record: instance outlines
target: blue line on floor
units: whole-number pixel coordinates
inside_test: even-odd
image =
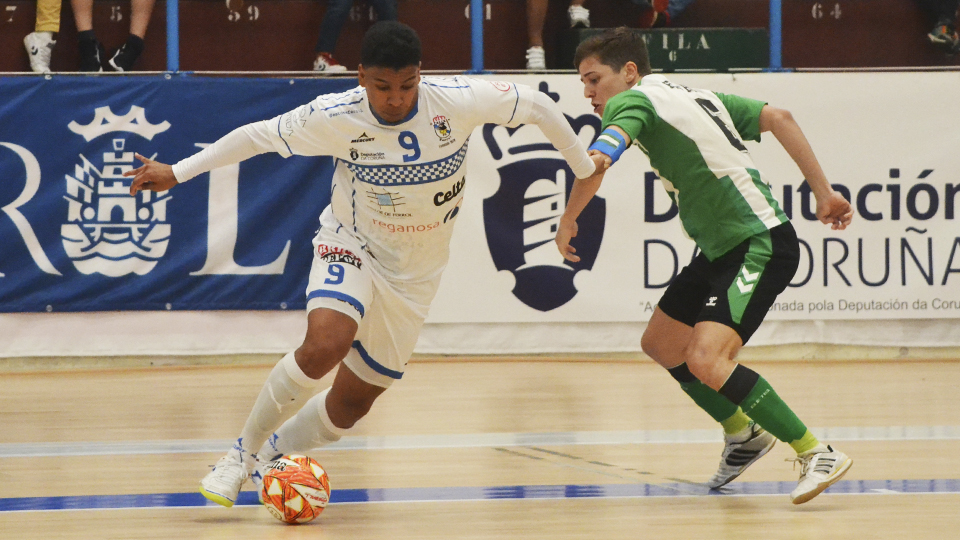
[[[702,485],[685,483],[580,485],[536,485],[516,486],[353,489],[333,490],[330,504],[388,502],[432,502],[512,499],[634,498],[655,497],[752,496],[787,495],[797,484],[791,481],[774,482],[740,482],[719,490],[712,490]],[[111,509],[129,509],[218,506],[197,493],[162,493],[157,494],[0,498],[0,512]],[[960,479],[912,480],[841,480],[825,493],[840,494],[960,494]],[[240,494],[237,506],[259,505],[255,491],[245,491]]]

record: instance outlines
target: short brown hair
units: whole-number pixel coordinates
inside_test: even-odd
[[[600,63],[610,67],[615,71],[620,71],[627,62],[633,62],[637,67],[639,74],[643,76],[652,73],[647,47],[641,32],[625,27],[618,27],[589,38],[580,43],[576,50],[574,58],[574,68],[579,70],[579,66],[587,57],[596,56]]]

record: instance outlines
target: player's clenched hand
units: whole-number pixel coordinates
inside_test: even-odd
[[[578,227],[575,220],[561,218],[555,241],[560,252],[566,260],[573,262],[579,262],[580,258],[575,255],[576,249],[570,245],[571,239],[577,236]]]
[[[145,190],[160,192],[168,190],[178,183],[170,165],[165,164],[154,161],[139,154],[134,155],[144,164],[141,167],[124,173],[124,176],[133,176],[134,179],[130,187],[130,196],[135,195],[138,191]]]
[[[817,205],[816,216],[822,223],[831,225],[832,230],[841,230],[845,229],[852,219],[854,212],[850,204],[840,193],[833,191],[827,196],[817,201]]]
[[[595,174],[602,173],[612,165],[612,159],[607,155],[597,150],[590,150],[588,153],[596,168]]]

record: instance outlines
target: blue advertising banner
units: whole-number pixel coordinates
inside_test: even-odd
[[[139,166],[135,152],[172,165],[239,126],[285,113],[324,93],[343,91],[356,86],[356,79],[257,79],[57,77],[50,79],[0,79],[0,312],[235,309],[302,309],[311,256],[310,244],[320,212],[328,203],[333,164],[329,157],[284,159],[273,153],[255,157],[236,166],[219,169],[167,192],[129,195],[130,180],[121,174]]]

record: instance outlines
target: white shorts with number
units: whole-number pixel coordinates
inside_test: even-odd
[[[306,292],[308,313],[316,308],[328,308],[345,314],[356,320],[359,326],[353,346],[343,362],[363,381],[386,388],[401,378],[416,343],[431,302],[439,284],[439,278],[427,282],[415,283],[392,281],[385,276],[383,268],[364,250],[353,236],[332,227],[322,227],[313,241],[314,256]]]

